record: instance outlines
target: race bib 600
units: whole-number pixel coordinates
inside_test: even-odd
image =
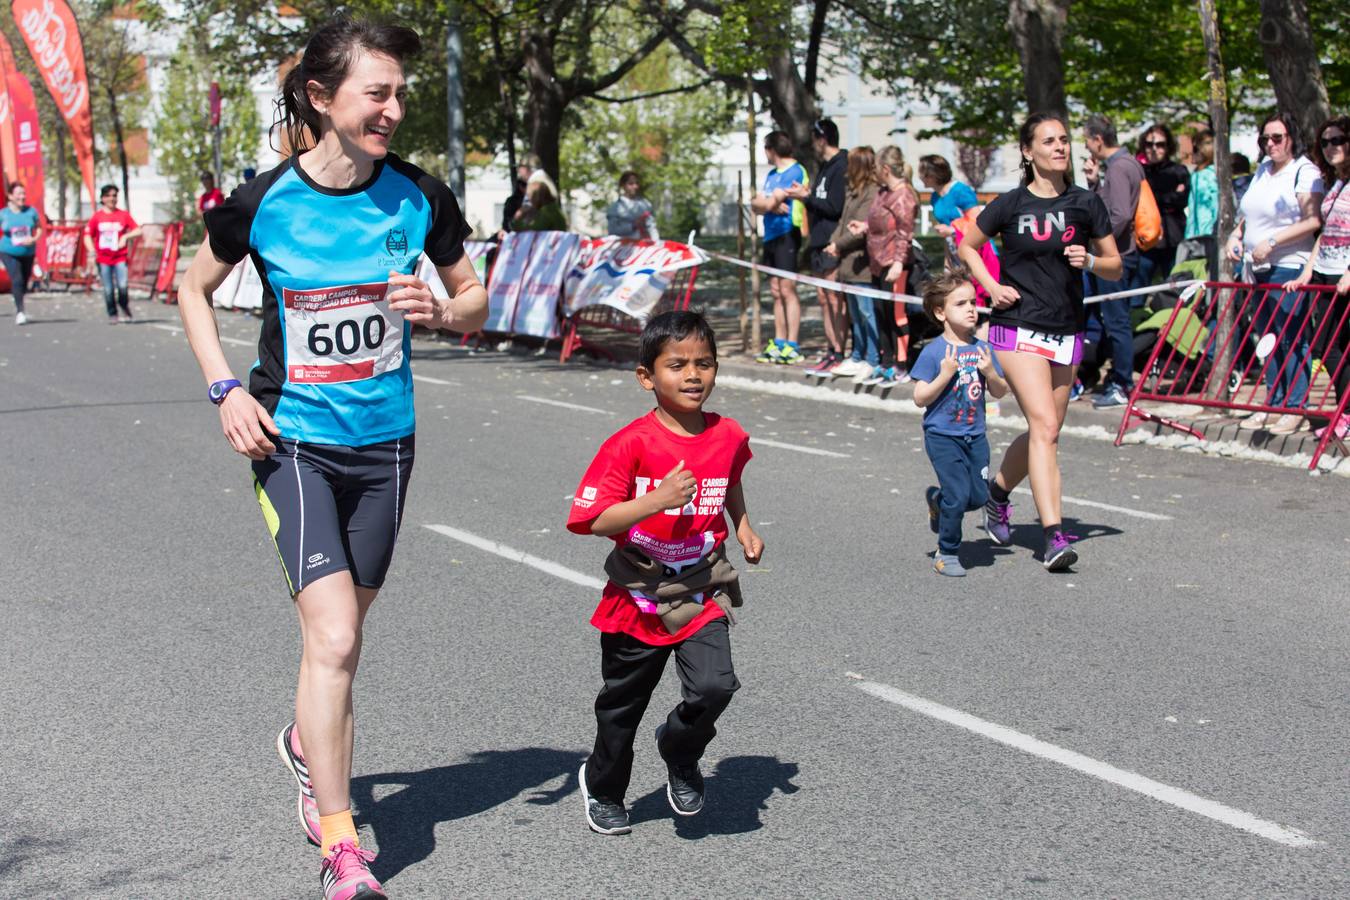
[[[283,289],[283,298],[289,382],[300,384],[329,384],[364,380],[397,368],[402,364],[403,317],[401,312],[390,309],[386,296],[389,286],[386,282],[302,290]]]

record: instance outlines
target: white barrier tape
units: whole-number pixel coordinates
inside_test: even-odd
[[[884,290],[804,275],[704,250],[712,258],[747,268],[761,271],[770,275],[829,290],[885,300],[903,301],[918,304],[922,302],[922,298],[914,295],[898,294]]]
[[[1085,298],[1084,304],[1100,303],[1109,300],[1128,298],[1166,291],[1179,290],[1184,289],[1181,299],[1188,300],[1199,289],[1203,287],[1204,282],[1200,280],[1182,280],[1174,282],[1164,282],[1160,284],[1147,287],[1115,292]]]
[[[712,259],[763,272],[770,275],[837,292],[907,303],[922,304],[922,298],[914,295],[893,293],[878,289],[804,275],[709,251],[703,250]],[[1197,289],[1205,283],[1199,280],[1184,280],[1088,297],[1083,300],[1085,305],[1179,289]],[[1188,294],[1182,299],[1190,299]]]

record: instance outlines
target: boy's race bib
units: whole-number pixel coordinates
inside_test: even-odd
[[[403,314],[389,307],[387,281],[298,291],[283,288],[288,381],[299,384],[330,384],[363,380],[398,368],[403,362]]]

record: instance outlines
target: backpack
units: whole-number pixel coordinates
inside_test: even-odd
[[[1162,237],[1163,231],[1159,208],[1151,188],[1146,179],[1141,179],[1139,197],[1134,218],[1134,233],[1137,248],[1142,251],[1150,250],[1158,244]]]
[[[921,296],[924,285],[931,279],[931,263],[927,254],[916,240],[912,240],[910,245],[909,254],[905,267],[907,274],[905,291],[912,295]]]

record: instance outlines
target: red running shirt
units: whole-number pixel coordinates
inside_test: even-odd
[[[118,249],[118,238],[127,232],[136,228],[137,224],[127,211],[119,209],[110,212],[100,207],[91,217],[87,226],[87,232],[94,244],[97,264],[111,265],[128,261],[128,249],[124,246]]]
[[[218,188],[213,188],[210,192],[205,192],[199,197],[198,202],[199,211],[203,213],[225,202],[225,198],[222,191]]]
[[[608,507],[637,498],[658,486],[661,480],[681,459],[698,483],[693,501],[682,509],[663,511],[640,522],[627,532],[611,536],[616,544],[634,543],[655,559],[677,566],[697,560],[725,541],[730,530],[724,510],[727,491],[739,483],[744,466],[752,457],[748,435],[735,420],[705,412],[706,429],[698,436],[678,436],[662,425],[653,411],[622,428],[603,444],[576,489],[567,526],[574,534],[590,534],[593,521]],[[654,612],[643,612],[628,590],[608,582],[590,623],[605,633],[625,633],[649,645],[669,645],[684,641],[710,620],[726,615],[713,600],[705,603],[705,611],[672,635]]]

